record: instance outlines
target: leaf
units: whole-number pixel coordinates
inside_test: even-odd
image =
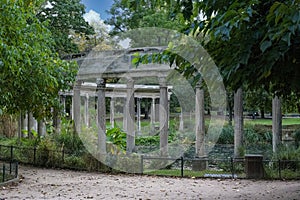
[[[291,39],[290,41],[291,36],[291,33],[289,33],[285,34],[282,38],[282,40],[288,43],[288,46],[292,45],[291,44]]]
[[[299,21],[300,15],[300,11],[295,11],[294,16],[293,14],[292,21],[293,23],[297,23]]]
[[[270,41],[265,41],[261,43],[260,48],[262,52],[265,52],[267,48],[268,49],[272,44],[272,42]]]

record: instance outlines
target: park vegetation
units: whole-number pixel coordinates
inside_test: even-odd
[[[228,1],[218,0],[214,1],[170,0],[166,1],[156,0],[115,0],[109,12],[112,16],[106,22],[113,27],[110,34],[114,35],[134,29],[145,27],[157,27],[176,30],[192,37],[202,45],[212,57],[221,72],[227,91],[228,102],[229,124],[224,126],[217,144],[233,144],[234,138],[234,130],[232,125],[233,99],[234,94],[239,88],[243,88],[245,107],[248,111],[253,112],[259,111],[262,118],[268,113],[272,112],[271,105],[272,100],[276,95],[283,100],[282,107],[285,113],[300,112],[299,92],[300,58],[300,2],[293,0],[278,0],[260,1],[256,0]],[[57,0],[49,1],[18,0],[12,1],[0,0],[0,53],[0,94],[0,114],[3,121],[10,121],[13,125],[18,116],[26,112],[32,113],[35,118],[42,121],[52,119],[54,110],[60,110],[60,105],[58,95],[59,91],[71,90],[78,67],[76,62],[62,60],[66,55],[80,52],[80,50],[90,50],[90,39],[95,37],[95,29],[83,20],[84,7],[79,0]],[[49,122],[47,129],[47,136],[41,137],[33,131],[31,140],[20,138],[9,140],[1,137],[1,143],[8,146],[13,145],[19,145],[43,150],[39,158],[40,165],[55,167],[61,157],[50,152],[65,149],[68,155],[65,161],[70,166],[86,167],[87,163],[93,163],[78,136],[74,133],[72,121],[64,119],[60,134],[55,134]],[[243,127],[244,134],[242,154],[252,152],[258,153],[267,152],[267,158],[289,159],[293,160],[299,158],[299,127],[295,128],[294,137],[296,146],[294,150],[281,148],[279,153],[274,155],[266,150],[271,146],[272,132],[268,126],[261,126],[254,124]],[[195,83],[201,79],[201,75],[194,76],[195,66],[177,55],[170,53],[170,49],[166,49],[162,57],[171,64],[176,63],[178,71]],[[107,130],[107,140],[117,146],[121,152],[126,150],[126,135],[121,128],[116,127]],[[159,136],[154,136],[137,138],[136,146],[159,146]],[[174,127],[170,129],[170,141],[183,140],[175,130],[178,124],[174,123]],[[184,139],[192,144],[195,139],[192,131],[185,135]],[[132,47],[140,46],[141,38],[133,38],[131,42]],[[89,45],[81,47],[75,42],[79,37]],[[193,158],[194,148],[190,148],[185,156]],[[178,103],[175,99],[171,104],[174,110]],[[210,102],[206,100],[206,110],[210,111]],[[124,34],[123,38],[131,36]]]

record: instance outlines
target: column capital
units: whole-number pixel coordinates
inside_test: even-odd
[[[167,82],[166,77],[162,76],[160,76],[159,78],[158,76],[159,85],[162,87],[167,87]]]
[[[105,88],[105,79],[101,78],[98,78],[96,79],[97,89],[100,89]]]
[[[74,89],[79,88],[80,88],[83,82],[84,81],[78,80],[76,80],[74,85]]]
[[[126,78],[127,80],[127,87],[130,88],[134,88],[134,82],[135,82],[133,78],[132,77],[128,77]]]
[[[201,89],[203,81],[203,78],[201,76],[200,78],[196,84],[196,88],[197,88]]]

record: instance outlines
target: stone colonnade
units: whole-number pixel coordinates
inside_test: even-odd
[[[135,148],[135,138],[138,133],[141,132],[141,98],[152,98],[151,111],[151,125],[154,126],[154,124],[157,120],[157,112],[159,116],[160,132],[160,145],[161,155],[167,156],[168,147],[168,143],[169,101],[170,97],[167,84],[165,77],[159,77],[159,86],[153,87],[154,86],[147,88],[150,90],[157,90],[159,91],[146,93],[141,92],[139,93],[137,88],[135,88],[134,80],[130,78],[127,79],[127,83],[125,88],[123,87],[119,92],[109,91],[105,84],[105,80],[101,78],[96,81],[97,112],[98,138],[98,143],[99,151],[106,152],[106,137],[105,133],[106,127],[106,112],[105,97],[111,97],[110,106],[110,122],[113,127],[114,125],[115,114],[115,109],[114,105],[116,97],[123,97],[125,101],[123,113],[123,127],[127,134],[127,146],[126,150],[129,154],[133,152]],[[74,120],[76,133],[80,133],[81,129],[81,115],[80,111],[81,103],[81,97],[83,94],[84,100],[84,122],[86,126],[89,126],[89,116],[88,107],[90,94],[91,96],[94,92],[86,93],[86,88],[81,81],[77,81],[74,87],[72,102],[72,117]],[[137,131],[135,128],[135,97],[137,100]],[[159,104],[158,106],[155,99],[159,99]],[[71,95],[73,94],[68,94],[64,93],[64,95]],[[65,101],[61,104],[65,105]]]
[[[45,122],[36,120],[30,112],[28,112],[20,114],[18,122],[18,137],[25,137],[24,130],[28,131],[27,132],[27,136],[29,137],[32,137],[32,132],[34,131],[40,136],[44,136],[46,133],[46,129]]]

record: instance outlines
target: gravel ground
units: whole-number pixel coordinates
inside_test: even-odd
[[[19,172],[21,179],[19,183],[8,186],[1,186],[0,191],[0,200],[21,199],[102,199],[140,199],[144,200],[151,199],[155,200],[160,199],[254,199],[286,199],[290,200],[295,199],[300,199],[300,181],[276,181],[234,180],[228,179],[224,180],[216,179],[169,178],[163,177],[124,175],[110,175],[106,174],[61,170],[44,169],[20,166]]]

